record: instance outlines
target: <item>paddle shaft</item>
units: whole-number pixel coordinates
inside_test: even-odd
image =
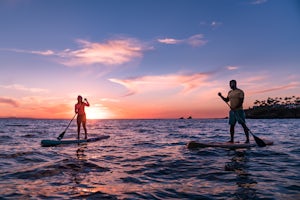
[[[69,127],[71,123],[74,119],[77,114],[76,112],[75,114],[69,123],[64,132],[66,132],[66,131]]]
[[[77,114],[76,112],[75,114],[71,120],[70,121],[68,125],[65,129],[57,138],[59,140],[61,140],[64,136],[65,133],[69,127],[71,123]]]

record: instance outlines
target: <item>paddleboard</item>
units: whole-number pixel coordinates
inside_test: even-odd
[[[111,136],[107,135],[103,135],[98,137],[92,138],[90,138],[86,140],[85,139],[81,140],[42,140],[41,142],[41,146],[46,147],[55,146],[65,144],[69,144],[84,143],[93,142],[109,138]]]
[[[240,143],[220,142],[200,142],[192,141],[187,144],[187,148],[191,149],[198,148],[215,147],[226,148],[230,149],[247,148],[258,146],[256,143]],[[272,145],[273,143],[273,141],[266,140],[262,140],[267,144],[265,145]]]

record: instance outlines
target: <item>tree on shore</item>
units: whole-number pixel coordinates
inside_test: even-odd
[[[286,107],[289,106],[293,106],[297,107],[300,106],[300,97],[292,96],[290,97],[283,97],[285,98],[280,97],[276,97],[274,98],[268,97],[267,100],[255,100],[254,105],[254,107],[278,107],[282,106]]]

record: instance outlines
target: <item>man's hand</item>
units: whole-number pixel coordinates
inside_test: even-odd
[[[218,94],[219,97],[220,95],[220,97],[223,101],[228,102],[229,100],[227,96],[227,98],[223,97],[223,96],[220,91]]]

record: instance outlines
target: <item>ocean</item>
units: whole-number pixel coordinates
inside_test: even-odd
[[[253,133],[260,138],[275,141],[272,146],[233,150],[218,148],[206,148],[190,150],[185,145],[190,141],[229,141],[229,126],[226,119],[190,119],[178,120],[174,119],[140,120],[88,120],[88,126],[89,137],[95,137],[101,135],[110,135],[110,139],[84,144],[73,144],[55,147],[41,147],[40,142],[44,139],[55,139],[68,126],[69,120],[8,119],[0,119],[0,199],[205,199],[209,200],[220,199],[234,200],[241,199],[258,199],[271,200],[280,199],[289,200],[300,199],[300,119],[248,119],[247,124]],[[66,132],[64,139],[75,139],[77,134],[75,121]],[[244,142],[245,138],[242,128],[237,124],[235,137],[236,141]],[[255,142],[251,136],[251,143]]]

